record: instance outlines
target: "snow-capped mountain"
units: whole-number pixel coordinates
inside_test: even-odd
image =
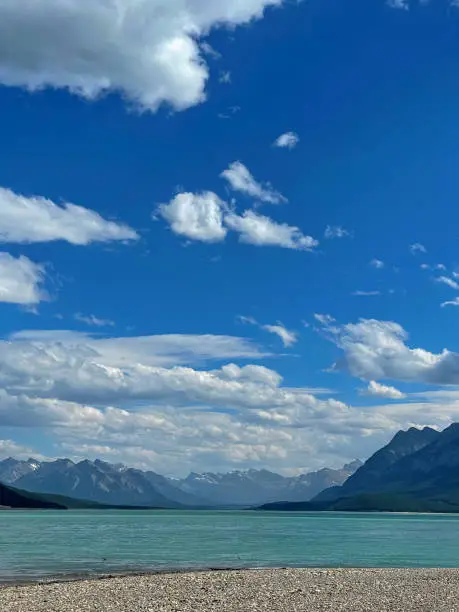
[[[86,460],[76,463],[69,459],[59,459],[55,461],[42,462],[32,459],[21,461],[10,458],[0,462],[0,482],[33,492],[58,494],[107,504],[163,507],[167,508],[182,507],[250,506],[275,501],[307,501],[328,487],[342,484],[362,464],[357,461],[345,466],[339,470],[324,469],[294,477],[287,477],[265,470],[234,471],[227,473],[192,473],[185,479],[168,478],[151,471],[144,471],[98,460],[92,461]]]

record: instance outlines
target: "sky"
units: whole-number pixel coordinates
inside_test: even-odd
[[[402,428],[427,425],[443,429],[459,417],[459,3],[445,0],[55,0],[0,0],[0,457],[95,458],[146,468],[168,475],[255,468],[293,474],[368,457]]]

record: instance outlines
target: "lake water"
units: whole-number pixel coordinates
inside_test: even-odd
[[[205,512],[167,511],[0,511],[0,580],[28,580],[81,574],[217,567],[361,567],[459,567],[459,515],[439,515],[320,513]]]

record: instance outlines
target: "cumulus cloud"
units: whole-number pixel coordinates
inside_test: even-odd
[[[233,190],[238,191],[254,198],[262,202],[273,204],[287,203],[287,199],[281,194],[273,189],[270,183],[258,183],[246,166],[239,161],[231,163],[226,170],[222,172],[221,177],[227,180]]]
[[[33,262],[25,256],[21,256],[16,258],[5,252],[0,252],[0,302],[24,305],[35,305],[47,298],[47,294],[43,288],[43,283],[45,279],[45,270],[43,266]]]
[[[74,204],[66,203],[60,206],[50,200],[40,197],[27,197],[15,193],[9,189],[0,188],[0,242],[9,243],[30,243],[63,240],[75,245],[86,245],[92,242],[104,242],[134,240],[138,239],[137,232],[125,225],[104,219],[96,212]],[[1,14],[1,0],[0,1],[0,16]]]
[[[293,149],[297,146],[300,140],[299,136],[294,132],[288,132],[279,136],[275,141],[273,145],[278,148],[282,148]]]
[[[265,467],[269,469],[316,468],[326,465],[338,466],[359,454],[363,459],[383,444],[399,428],[414,424],[445,424],[459,415],[459,401],[437,397],[420,401],[361,408],[349,406],[333,398],[317,397],[312,389],[286,387],[279,373],[262,365],[228,363],[215,369],[198,369],[185,364],[211,359],[221,360],[231,354],[246,358],[262,355],[255,346],[240,338],[208,336],[157,336],[141,338],[101,338],[69,331],[47,332],[30,332],[17,333],[7,341],[0,342],[0,426],[30,430],[39,427],[54,443],[53,453],[77,456],[97,456],[174,474],[197,470]]]
[[[406,395],[394,387],[381,384],[375,381],[370,381],[367,389],[362,392],[362,394],[375,397],[383,397],[389,399],[402,399],[406,397]]]
[[[333,340],[342,351],[343,355],[333,366],[335,370],[344,370],[358,378],[377,381],[387,379],[441,385],[459,385],[459,354],[445,349],[440,353],[433,353],[421,348],[411,348],[407,345],[408,333],[398,324],[391,321],[381,321],[373,319],[361,319],[358,323],[325,325],[329,338]]]
[[[159,206],[158,212],[169,224],[173,232],[193,240],[211,243],[224,241],[229,230],[239,234],[239,241],[257,246],[274,246],[296,250],[311,251],[319,244],[314,238],[303,234],[299,228],[283,223],[277,223],[270,218],[259,214],[251,210],[247,210],[241,215],[229,211],[228,205],[212,192],[205,192],[200,194],[186,193],[180,193],[168,204],[163,204]]]
[[[290,226],[285,223],[277,223],[268,217],[256,213],[248,209],[240,216],[234,213],[227,214],[224,221],[228,228],[239,233],[241,242],[252,244],[258,246],[276,246],[289,249],[308,251],[312,250],[320,243],[310,236],[304,235],[298,227]]]
[[[350,237],[352,236],[352,232],[340,226],[330,226],[330,225],[326,227],[324,234],[326,239],[332,239]]]
[[[132,105],[144,110],[155,111],[164,101],[180,111],[205,100],[205,85],[210,73],[201,54],[200,37],[204,36],[214,27],[233,27],[262,17],[266,7],[282,5],[283,0],[199,0],[185,3],[181,0],[144,0],[140,2],[92,0],[0,0],[0,83],[7,86],[18,86],[33,91],[48,87],[65,89],[73,94],[92,100],[111,92],[118,92]]]
[[[159,212],[164,219],[169,223],[173,232],[191,239],[206,242],[219,242],[225,239],[228,230],[223,226],[223,214],[226,204],[213,192],[204,192],[199,194],[187,193],[178,193],[170,203],[160,205]]]
[[[56,334],[60,341],[38,340],[40,334],[19,335],[0,345],[0,426],[28,428],[39,427],[52,432],[61,440],[74,440],[77,445],[137,447],[139,459],[143,450],[164,451],[164,464],[168,460],[184,469],[184,455],[192,456],[194,462],[211,461],[213,455],[227,465],[242,462],[271,461],[288,456],[286,445],[293,444],[296,429],[309,429],[316,423],[324,423],[325,415],[341,420],[348,418],[349,408],[334,399],[318,399],[306,388],[284,387],[280,374],[263,366],[252,364],[244,366],[230,363],[213,370],[200,370],[175,364],[171,367],[148,365],[148,356],[142,347],[126,356],[122,344],[115,349],[106,346],[107,340],[92,340],[83,334],[70,333]],[[197,352],[207,340],[203,337],[199,349],[198,338],[192,340]],[[180,358],[181,349],[178,337],[173,343]],[[238,338],[235,344],[244,345]]]

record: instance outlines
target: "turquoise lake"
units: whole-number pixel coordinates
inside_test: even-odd
[[[325,513],[294,513],[166,511],[1,511],[0,516],[0,581],[29,580],[81,574],[199,568],[348,566],[357,567],[459,567],[459,515],[436,515]]]

